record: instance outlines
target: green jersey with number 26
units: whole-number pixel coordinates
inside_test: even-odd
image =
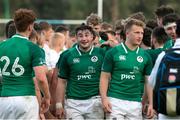
[[[33,78],[33,67],[38,66],[45,64],[45,61],[42,52],[38,46],[34,44],[25,37],[21,36],[17,34],[18,35],[15,35],[11,38],[5,41],[0,44],[0,71],[2,75],[3,78],[2,83],[2,87],[1,96],[24,96],[31,95],[35,96],[35,90]]]

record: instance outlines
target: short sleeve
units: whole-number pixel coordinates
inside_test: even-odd
[[[68,50],[67,50],[63,52],[62,52],[59,57],[58,62],[56,64],[56,68],[60,69],[58,68],[60,68],[60,64],[66,52],[67,54]]]
[[[68,59],[69,53],[65,53],[67,54],[63,54],[63,58],[61,55],[60,59],[61,59],[58,64],[59,70],[58,77],[60,78],[67,79],[69,76],[69,71],[70,67],[69,69],[70,66],[68,64]]]
[[[30,48],[31,52],[32,60],[32,65],[33,67],[38,66],[45,65],[45,56],[43,50],[38,46],[34,44],[31,44],[31,50]]]
[[[152,58],[151,58],[149,54],[145,52],[145,54],[147,57],[147,62],[145,66],[144,75],[148,75],[149,76],[152,70],[153,66]]]
[[[111,51],[107,51],[106,55],[105,53],[104,61],[103,62],[101,71],[106,72],[112,72],[113,66],[113,62],[114,64],[113,60],[112,51],[110,50]]]

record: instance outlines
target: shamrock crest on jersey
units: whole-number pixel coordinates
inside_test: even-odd
[[[138,62],[142,63],[143,61],[143,57],[142,56],[138,56],[137,59]]]
[[[98,57],[96,56],[92,56],[91,59],[92,62],[97,62],[98,61]]]

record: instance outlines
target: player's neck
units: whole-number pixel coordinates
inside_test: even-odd
[[[126,40],[125,44],[130,50],[134,50],[138,48],[140,46],[138,45],[134,45],[127,40]]]
[[[56,46],[52,48],[54,50],[58,53],[64,49],[59,47],[60,46]]]
[[[93,47],[91,46],[87,48],[83,48],[79,46],[79,50],[83,52],[87,52],[91,50],[90,49]]]
[[[155,49],[162,48],[163,48],[164,45],[162,44],[154,44]]]
[[[21,35],[21,36],[29,38],[29,34],[30,36],[29,32],[17,32],[17,34]]]

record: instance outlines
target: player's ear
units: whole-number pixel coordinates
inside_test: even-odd
[[[126,33],[126,36],[130,35],[129,34],[128,30]]]
[[[34,27],[34,24],[30,24],[27,29],[29,30],[27,31],[32,31]]]

